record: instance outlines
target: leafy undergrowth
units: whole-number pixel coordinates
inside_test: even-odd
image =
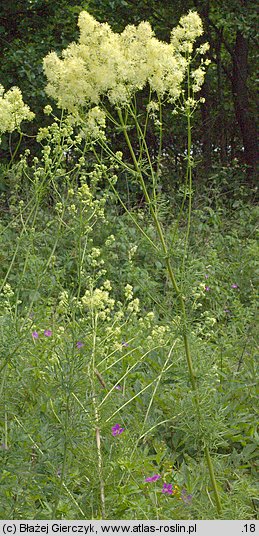
[[[188,316],[192,352],[199,392],[201,419],[197,416],[182,345],[182,328],[177,299],[167,279],[161,257],[148,240],[155,240],[155,231],[145,208],[121,215],[113,207],[111,194],[84,184],[66,189],[52,208],[35,196],[22,201],[14,200],[4,214],[1,224],[1,353],[0,414],[1,434],[0,519],[94,519],[106,515],[107,519],[217,519],[213,493],[203,453],[204,438],[209,446],[222,502],[224,519],[248,519],[256,517],[256,450],[257,446],[256,417],[255,323],[256,249],[255,233],[256,209],[242,202],[235,210],[212,209],[207,202],[194,210],[188,253],[182,265],[185,229],[181,228],[175,233],[175,217],[168,207],[164,210],[163,219],[173,264],[184,293]],[[142,235],[131,220],[132,214],[147,236]]]

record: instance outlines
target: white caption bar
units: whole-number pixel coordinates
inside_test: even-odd
[[[178,534],[186,534],[196,536],[232,536],[258,535],[259,527],[259,522],[255,520],[248,521],[222,520],[201,521],[197,520],[183,521],[165,520],[157,521],[129,521],[117,520],[104,521],[98,520],[94,521],[88,520],[81,521],[35,520],[31,521],[25,520],[7,520],[5,521],[0,521],[0,536],[24,536],[30,534],[37,534],[53,536],[60,535],[76,535],[81,534],[86,536],[91,535],[101,536],[114,534],[120,536],[127,534],[151,534],[155,535]]]

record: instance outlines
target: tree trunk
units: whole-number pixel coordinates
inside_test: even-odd
[[[224,107],[224,102],[222,80],[222,58],[221,54],[222,40],[223,30],[220,28],[215,46],[216,57],[217,75],[217,106],[218,110],[216,126],[218,130],[219,134],[220,158],[221,163],[224,167],[227,162],[227,140],[228,124],[226,124],[226,113]]]
[[[256,171],[258,163],[258,144],[256,123],[253,116],[250,111],[247,83],[248,73],[248,44],[247,40],[240,31],[237,31],[234,51],[233,56],[233,65],[232,88],[236,118],[241,132],[244,149],[244,155],[245,161],[248,166],[248,174],[250,179],[255,179]]]
[[[211,171],[212,159],[211,160],[212,152],[211,127],[211,109],[210,105],[209,84],[206,77],[201,91],[201,95],[205,98],[205,103],[201,107],[202,131],[202,144],[203,162],[202,166],[203,166],[204,175],[207,177],[210,171]]]
[[[202,148],[203,162],[202,164],[204,175],[206,178],[211,171],[212,163],[212,123],[211,108],[210,85],[210,81],[207,75],[201,90],[201,96],[205,98],[205,103],[201,106],[202,134]],[[200,8],[202,13],[204,32],[203,37],[205,41],[209,41],[210,35],[209,20],[210,4],[210,0],[206,0]],[[198,9],[199,2],[194,2]]]

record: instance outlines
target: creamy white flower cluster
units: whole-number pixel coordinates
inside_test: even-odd
[[[106,94],[111,104],[121,106],[127,104],[135,92],[144,88],[147,83],[160,99],[166,96],[172,101],[179,97],[188,61],[186,52],[192,52],[194,42],[203,32],[201,19],[195,11],[181,18],[178,26],[172,31],[170,43],[162,42],[155,37],[149,22],[141,22],[138,26],[128,25],[121,34],[114,33],[108,23],[100,23],[85,11],[81,11],[78,23],[80,31],[79,42],[70,44],[62,53],[62,59],[53,51],[44,58],[44,70],[48,80],[46,92],[57,101],[58,105],[70,111],[74,111],[82,106],[98,106],[102,97]],[[90,119],[96,127],[104,126],[104,119],[96,107]],[[195,80],[201,77],[201,72],[197,73]]]
[[[21,90],[17,87],[13,87],[5,93],[4,87],[0,84],[0,115],[1,119],[0,126],[0,135],[6,132],[12,132],[20,127],[21,122],[24,120],[28,120],[30,121],[34,118],[35,114],[31,112],[29,106],[24,103],[23,100]]]
[[[176,50],[180,52],[186,52],[191,54],[193,51],[193,44],[197,37],[201,36],[203,32],[202,22],[197,12],[189,12],[189,14],[185,16],[181,17],[178,26],[172,30],[171,37],[171,42],[175,47]]]

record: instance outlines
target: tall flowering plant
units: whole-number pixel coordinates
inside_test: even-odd
[[[185,301],[181,287],[176,278],[170,253],[158,212],[158,189],[161,172],[161,159],[163,143],[163,116],[165,104],[171,105],[174,113],[184,114],[187,121],[187,166],[184,201],[188,200],[188,214],[187,231],[183,254],[182,270],[184,270],[184,260],[186,256],[191,220],[192,162],[191,137],[191,123],[193,114],[200,101],[199,92],[204,80],[206,65],[210,62],[203,57],[209,48],[207,43],[195,48],[195,42],[203,33],[202,22],[197,12],[191,12],[181,18],[178,26],[172,30],[169,44],[158,40],[148,22],[141,22],[138,26],[128,25],[121,34],[115,33],[107,23],[100,23],[84,10],[79,16],[79,26],[80,34],[78,42],[71,43],[60,57],[53,51],[44,58],[44,70],[48,81],[46,89],[48,95],[54,99],[59,107],[66,110],[72,124],[78,127],[80,140],[86,139],[97,159],[101,164],[101,154],[105,154],[115,164],[115,168],[124,170],[140,185],[155,225],[158,240],[157,244],[153,243],[154,248],[159,252],[177,297],[181,314],[182,336],[197,416],[197,424],[202,431],[202,419],[197,381],[189,343],[188,325]],[[106,127],[109,122],[117,133],[123,133],[131,158],[126,160],[121,152],[114,152],[106,133]],[[204,452],[207,462],[218,513],[221,514],[221,504],[208,445],[203,436]],[[157,157],[151,156],[147,133],[149,122],[154,123],[158,141]],[[137,95],[143,90],[149,94],[144,115],[139,113]],[[115,194],[119,197],[116,187],[117,176],[110,178],[106,175]],[[98,437],[99,453],[100,453],[100,437]],[[132,132],[134,132],[134,145],[132,139]],[[121,432],[115,429],[116,435]]]

